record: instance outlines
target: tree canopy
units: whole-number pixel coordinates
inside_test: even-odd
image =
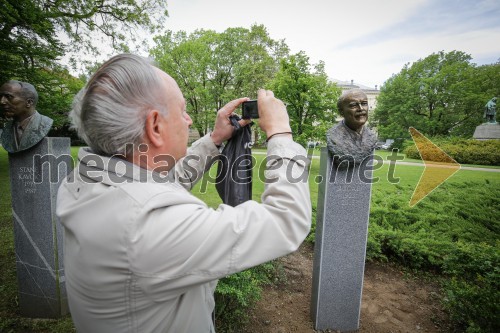
[[[280,57],[288,53],[288,48],[283,41],[276,41],[270,38],[264,26],[260,25],[253,25],[250,29],[242,28],[230,28],[221,33],[210,30],[198,30],[190,34],[180,31],[176,33],[169,31],[164,35],[155,38],[156,45],[151,51],[151,55],[157,62],[160,68],[173,77],[177,82],[187,101],[187,110],[193,120],[193,126],[200,135],[205,135],[213,124],[217,110],[230,100],[244,96],[255,97],[257,89],[263,87],[275,74],[278,69]]]
[[[105,36],[109,38],[111,46],[117,49],[128,50],[125,40],[133,43],[136,29],[143,28],[153,32],[159,29],[167,16],[166,2],[161,0],[71,0],[67,1],[25,0],[0,0],[0,61],[2,65],[0,72],[0,81],[4,81],[13,77],[28,79],[31,70],[50,65],[67,52],[72,50],[98,52],[96,42]]]
[[[286,103],[295,139],[299,142],[304,143],[310,140],[319,141],[324,140],[327,129],[331,127],[335,120],[336,103],[340,95],[340,90],[334,83],[330,82],[324,68],[324,63],[320,62],[315,65],[311,65],[308,58],[304,52],[300,52],[283,59],[282,58],[280,69],[274,79],[269,84],[270,89]]]
[[[443,135],[471,136],[476,126],[482,122],[484,106],[489,99],[500,94],[500,64],[496,64],[477,67],[471,60],[471,56],[463,52],[453,51],[446,53],[442,51],[419,60],[412,64],[406,64],[398,74],[394,75],[382,86],[374,116],[380,137],[387,138],[409,137],[408,128],[413,126],[423,133],[430,136]]]

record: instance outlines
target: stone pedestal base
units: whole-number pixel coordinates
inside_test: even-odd
[[[479,140],[483,140],[500,139],[500,124],[498,123],[484,123],[478,126],[477,126],[473,135],[473,138]]]

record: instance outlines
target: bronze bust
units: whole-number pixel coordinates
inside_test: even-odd
[[[372,154],[377,142],[377,135],[364,125],[368,119],[368,99],[366,94],[360,89],[351,89],[343,92],[338,101],[337,105],[340,115],[344,117],[342,121],[327,131],[327,148],[334,157],[334,161],[337,165],[344,161],[356,164],[360,164],[364,159]]]
[[[1,136],[1,143],[5,150],[10,153],[14,153],[28,149],[32,147],[42,140],[48,134],[53,122],[51,118],[44,116],[37,112],[35,108],[38,100],[38,95],[36,89],[29,83],[12,80],[3,84],[0,88],[0,109],[4,118],[11,119],[6,123]]]

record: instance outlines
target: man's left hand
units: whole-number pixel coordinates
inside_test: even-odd
[[[215,123],[213,132],[211,134],[211,138],[215,145],[219,146],[225,141],[232,137],[234,128],[229,119],[229,116],[233,114],[237,107],[245,101],[250,99],[245,97],[231,101],[224,106],[218,111]],[[252,122],[248,119],[243,120],[242,118],[239,122],[241,126],[245,126]]]

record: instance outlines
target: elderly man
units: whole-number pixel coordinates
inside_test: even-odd
[[[377,136],[370,129],[365,127],[368,117],[368,99],[366,94],[360,89],[352,89],[344,91],[337,102],[337,106],[340,114],[344,119],[338,124],[330,129],[327,133],[327,146],[329,150],[335,157],[336,164],[343,161],[360,164],[367,156],[371,155],[377,142]]]
[[[25,150],[35,145],[47,135],[52,125],[53,120],[38,113],[35,108],[38,100],[38,95],[34,86],[28,83],[12,80],[7,82],[0,87],[0,109],[2,110],[3,116],[11,120],[7,122],[1,136],[2,147],[10,153],[13,153]]]
[[[213,132],[200,139],[187,149],[188,129],[192,122],[185,110],[185,100],[175,80],[140,57],[131,55],[119,55],[109,60],[96,72],[76,98],[71,116],[74,126],[90,147],[79,150],[79,165],[58,190],[57,213],[65,229],[64,260],[66,284],[70,309],[77,330],[81,332],[149,332],[202,333],[215,332],[210,315],[215,307],[213,294],[218,279],[289,253],[297,249],[310,229],[311,209],[308,184],[304,182],[288,182],[287,173],[294,178],[306,171],[304,160],[305,150],[292,140],[288,117],[284,104],[269,91],[258,90],[259,125],[268,137],[268,157],[267,184],[260,203],[249,201],[235,207],[221,205],[215,210],[188,192],[219,153],[219,146],[232,135],[233,128],[228,118],[246,98],[231,101],[218,111]]]

